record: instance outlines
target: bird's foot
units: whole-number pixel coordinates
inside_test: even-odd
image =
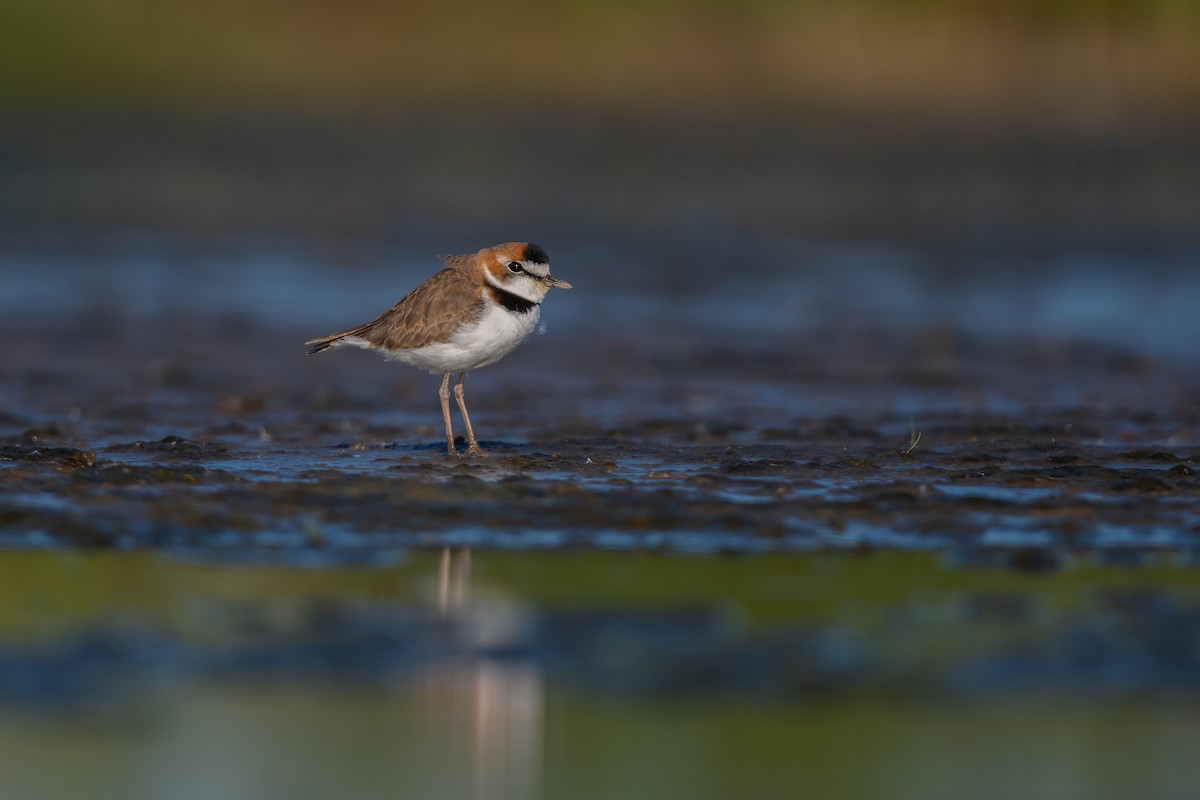
[[[483,450],[482,450],[477,442],[472,442],[468,448],[464,455],[469,457],[474,456],[485,458],[489,455]]]

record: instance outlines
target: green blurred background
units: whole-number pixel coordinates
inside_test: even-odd
[[[371,239],[409,229],[471,230],[471,244],[518,226],[548,240],[562,234],[699,227],[816,237],[956,242],[966,236],[1104,236],[1140,240],[1187,234],[1198,212],[1195,134],[1200,124],[1200,5],[1192,0],[745,0],[664,0],[390,3],[379,0],[219,0],[158,3],[141,0],[8,0],[0,14],[0,149],[6,181],[0,192],[0,228],[7,231],[147,229],[210,232],[276,232]]]
[[[4,68],[0,80],[10,107],[286,110],[326,114],[402,113],[416,106],[461,103],[530,108],[546,103],[590,110],[651,112],[690,111],[721,116],[763,107],[792,110],[821,106],[850,111],[908,111],[1038,125],[1103,126],[1196,116],[1199,6],[1191,0],[643,0],[520,0],[502,3],[462,0],[433,4],[371,0],[225,0],[161,3],[138,0],[8,0],[0,40]]]

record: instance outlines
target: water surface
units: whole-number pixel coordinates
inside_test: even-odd
[[[0,562],[0,742],[5,755],[0,790],[11,797],[298,797],[532,797],[791,796],[807,792],[836,797],[1185,797],[1198,777],[1188,744],[1200,733],[1200,686],[1194,646],[1200,633],[1200,593],[1187,572],[1165,564],[1136,570],[1095,566],[1038,574],[951,569],[935,554],[813,555],[699,558],[587,553],[521,553],[413,552],[391,567],[362,569],[210,564],[164,554],[7,554]]]

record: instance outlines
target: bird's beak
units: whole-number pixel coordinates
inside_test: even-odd
[[[551,276],[547,276],[543,281],[550,287],[565,289],[571,289],[572,285],[565,281],[555,278]]]

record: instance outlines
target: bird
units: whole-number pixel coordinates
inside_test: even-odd
[[[486,457],[473,431],[464,397],[464,382],[468,372],[495,363],[520,345],[538,326],[542,302],[551,288],[570,289],[573,285],[550,275],[549,258],[541,246],[525,242],[510,242],[483,249],[473,254],[441,256],[446,266],[370,322],[305,342],[310,355],[332,348],[351,346],[374,351],[387,359],[443,375],[439,396],[446,434],[448,456],[457,457],[449,405],[451,375],[459,373],[453,391],[467,434],[466,456]]]

